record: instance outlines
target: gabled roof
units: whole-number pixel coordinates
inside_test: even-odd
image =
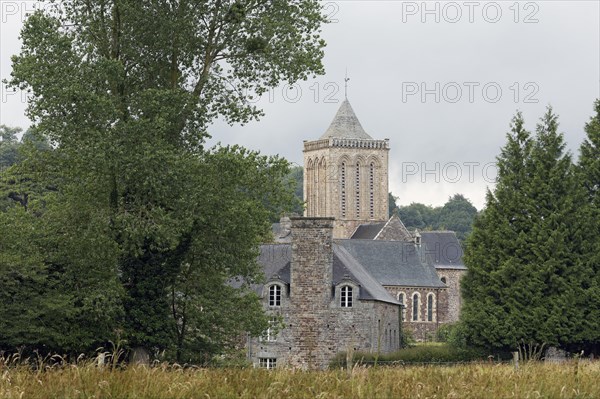
[[[403,223],[398,215],[394,214],[383,227],[379,233],[375,236],[375,240],[410,241],[413,242],[413,237],[407,229]]]
[[[386,286],[400,286],[441,288],[446,286],[440,280],[433,265],[421,260],[421,254],[417,249],[415,244],[410,242],[394,241],[345,239],[334,241],[348,251],[379,284]]]
[[[357,227],[353,234],[350,238],[353,239],[374,239],[381,230],[385,225],[386,223],[383,222],[379,223],[362,224]]]
[[[458,269],[462,270],[466,269],[462,259],[463,251],[454,231],[421,231],[421,248],[422,258],[429,264],[438,269]]]
[[[336,285],[343,281],[347,276],[358,285],[360,286],[360,294],[359,299],[366,300],[374,300],[396,304],[398,303],[368,272],[365,268],[342,247],[334,244],[333,265],[333,284]],[[291,259],[291,244],[265,244],[260,247],[259,263],[262,267],[265,275],[266,281],[277,279],[289,284],[290,283]],[[262,292],[262,285],[257,285],[252,287],[255,292],[260,295]]]
[[[373,138],[366,133],[360,123],[347,99],[345,99],[342,103],[329,127],[326,131],[319,139],[326,139],[331,137],[353,139],[364,139],[373,140]]]
[[[360,299],[367,300],[374,300],[391,303],[399,304],[385,289],[382,285],[378,283],[358,261],[342,246],[334,244],[333,283],[336,285],[343,281],[344,277],[347,275],[353,279],[356,283],[360,285]]]

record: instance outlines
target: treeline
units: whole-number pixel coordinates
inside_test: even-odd
[[[558,131],[558,117],[549,106],[533,133],[527,130],[521,112],[513,118],[506,143],[497,158],[498,180],[495,189],[487,192],[485,208],[476,219],[473,231],[468,240],[464,259],[469,271],[462,282],[463,304],[460,328],[467,344],[491,349],[520,350],[531,353],[548,346],[555,346],[574,351],[598,352],[600,340],[600,100],[596,100],[594,109],[595,114],[584,127],[587,137],[581,145],[577,161],[565,149],[563,134]]]
[[[449,198],[447,202],[442,206],[436,207],[419,203],[414,203],[404,206],[396,206],[397,197],[389,193],[390,215],[396,213],[410,232],[416,229],[423,230],[450,230],[456,232],[458,239],[462,242],[466,239],[472,229],[473,222],[477,214],[477,210],[469,200],[460,194],[456,194]]]

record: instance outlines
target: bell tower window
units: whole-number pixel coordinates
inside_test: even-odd
[[[360,202],[360,163],[356,163],[355,180],[355,200],[356,214],[356,218],[360,218],[361,203]]]
[[[342,161],[340,169],[340,181],[341,201],[341,217],[344,218],[346,217],[346,163]]]
[[[369,202],[369,209],[370,217],[372,220],[375,216],[374,203],[374,181],[375,167],[374,163],[370,163],[369,168],[369,197],[370,195]]]

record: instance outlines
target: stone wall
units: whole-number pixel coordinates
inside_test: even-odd
[[[400,299],[399,294],[404,294],[404,302],[405,307],[404,316],[403,328],[410,330],[417,341],[423,341],[431,339],[435,337],[438,327],[446,317],[444,313],[447,306],[444,301],[444,293],[445,289],[413,287],[385,286],[386,290],[397,299]],[[414,304],[413,299],[415,294],[417,294],[418,300],[418,306],[417,321],[413,319]],[[428,310],[428,295],[433,295],[431,314],[431,321],[428,320],[429,313]]]
[[[399,306],[382,302],[357,300],[351,308],[340,308],[339,290],[336,289],[328,308],[316,318],[313,326],[304,324],[291,309],[288,302],[282,302],[281,309],[268,309],[268,313],[278,316],[282,319],[282,327],[271,340],[254,338],[249,341],[249,354],[254,364],[258,366],[260,358],[277,358],[277,367],[288,367],[304,369],[323,369],[327,367],[331,359],[339,352],[345,352],[351,349],[358,351],[384,354],[397,351],[400,343]],[[299,340],[297,334],[307,334],[320,338],[313,341],[312,352],[297,346]],[[320,334],[316,334],[311,327],[317,327],[322,330]],[[327,356],[317,357],[315,350]],[[265,297],[265,308],[267,302]]]
[[[331,216],[336,218],[334,225],[334,238],[349,238],[359,224],[388,220],[388,158],[389,146],[385,140],[357,140],[356,146],[336,145],[335,139],[318,141],[318,146],[313,142],[304,142],[304,197],[306,204],[305,215],[311,217]],[[357,163],[359,165],[357,180]],[[361,147],[357,144],[365,144]]]
[[[333,276],[333,248],[332,244],[333,224],[333,218],[295,218],[291,218],[292,226],[292,252],[290,282],[290,296],[291,312],[294,316],[290,323],[292,347],[294,352],[289,361],[291,365],[311,368],[317,368],[328,361],[333,355],[327,343],[327,331],[323,328],[323,320],[328,319],[328,309],[331,301]]]
[[[436,270],[441,280],[447,285],[447,289],[442,292],[440,296],[440,299],[443,304],[442,308],[443,312],[441,313],[440,322],[445,323],[453,323],[458,321],[460,316],[460,311],[462,304],[460,289],[460,281],[466,272],[466,269],[437,268]]]
[[[352,348],[359,351],[387,353],[398,349],[400,341],[399,305],[375,301],[360,300],[360,286],[351,279],[344,279],[337,286],[333,286],[333,251],[332,244],[333,218],[291,218],[292,228],[292,248],[289,292],[284,281],[273,278],[265,284],[262,293],[265,310],[277,320],[281,320],[282,328],[276,336],[249,339],[249,355],[258,365],[261,358],[277,359],[277,367],[287,366],[304,369],[325,369],[335,354]],[[269,287],[275,284],[282,288],[282,296],[279,306],[269,307]],[[341,303],[341,289],[345,286],[351,287],[353,299],[351,307],[343,307]]]

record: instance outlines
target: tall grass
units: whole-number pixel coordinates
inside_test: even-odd
[[[58,398],[62,399],[81,398],[370,398],[528,398],[600,398],[600,363],[587,362],[560,364],[526,363],[518,371],[508,364],[491,365],[486,363],[451,366],[426,366],[367,368],[356,366],[349,372],[340,369],[318,372],[306,372],[283,369],[270,371],[257,369],[194,369],[162,364],[151,367],[99,367],[92,361],[75,364],[58,364],[34,367],[0,361],[0,398]]]

